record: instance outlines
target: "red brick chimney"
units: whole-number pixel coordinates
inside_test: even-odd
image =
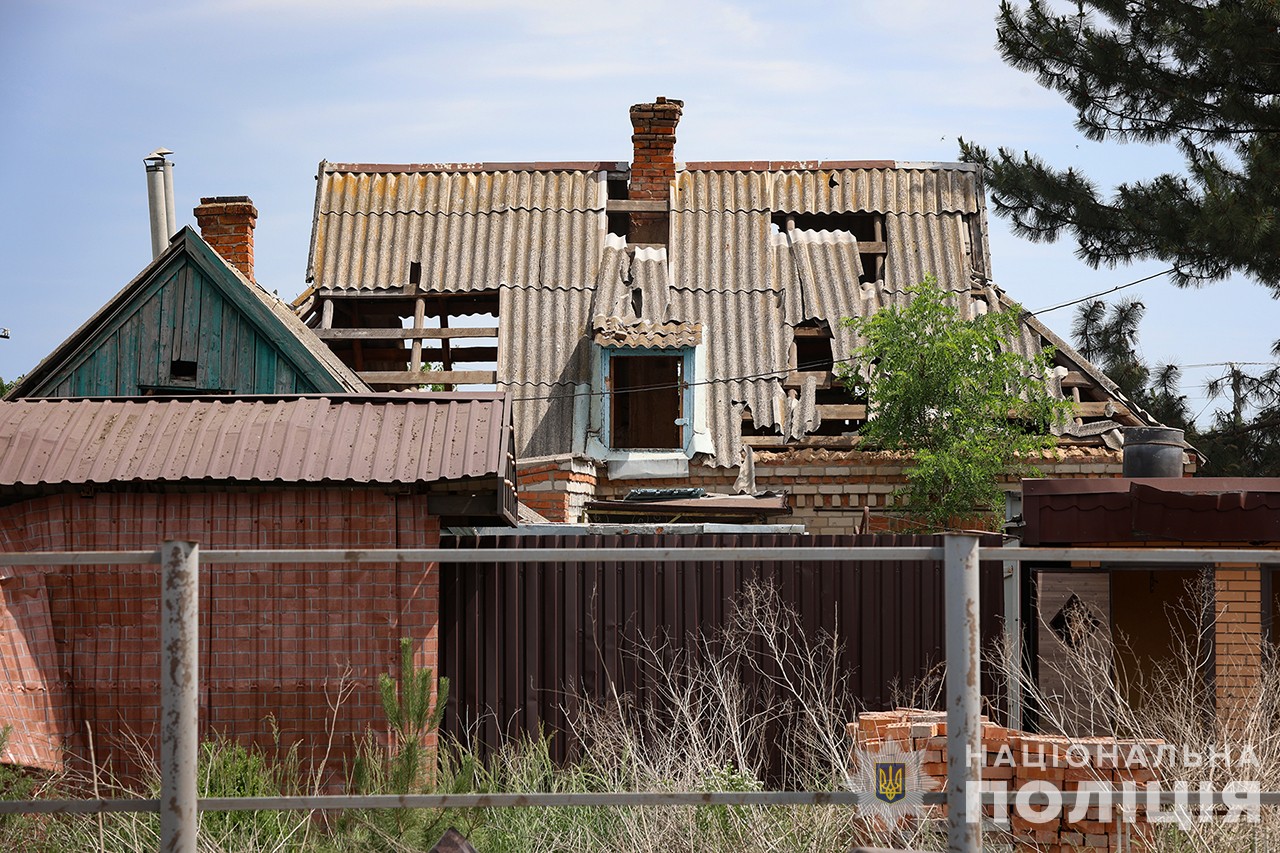
[[[630,172],[629,199],[668,202],[675,175],[674,149],[676,140],[675,130],[682,113],[683,101],[657,97],[656,102],[633,105],[629,110],[633,128],[633,159]],[[629,240],[633,243],[652,243],[667,244],[668,213],[645,212],[631,214]]]
[[[258,211],[248,196],[230,197],[203,197],[199,206],[193,210],[203,238],[218,254],[251,281],[255,281],[254,274],[254,230]]]

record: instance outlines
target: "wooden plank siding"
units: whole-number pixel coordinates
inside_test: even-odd
[[[105,320],[69,359],[44,380],[31,397],[67,396],[82,397],[135,396],[157,388],[167,393],[224,391],[239,394],[313,393],[332,390],[317,388],[283,345],[274,340],[276,330],[264,330],[233,301],[192,259],[181,256]],[[196,363],[195,378],[172,375],[176,361]]]

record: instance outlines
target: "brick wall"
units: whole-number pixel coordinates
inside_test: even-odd
[[[866,510],[870,518],[869,532],[919,532],[917,528],[903,523],[895,506],[895,493],[905,482],[903,460],[893,454],[843,450],[804,449],[785,452],[755,452],[756,489],[785,491],[793,514],[776,519],[781,523],[802,523],[811,534],[858,534]],[[733,493],[737,468],[718,469],[691,464],[688,477],[609,481],[601,470],[594,488],[599,500],[619,499],[634,487],[703,487],[709,492]],[[1121,466],[1120,452],[1097,448],[1076,448],[1059,453],[1049,451],[1031,463],[1046,476],[1095,477],[1120,477]],[[520,498],[526,500],[525,470],[521,467]],[[1010,478],[1009,489],[1016,489],[1016,481]]]
[[[1239,711],[1246,713],[1260,684],[1262,644],[1262,573],[1258,567],[1224,563],[1215,573],[1214,582],[1215,626],[1214,637],[1215,659],[1215,701],[1220,718],[1230,724]]]
[[[414,638],[418,665],[437,668],[438,573],[436,565],[383,564],[231,565],[203,563],[200,570],[201,735],[217,731],[270,749],[277,726],[282,749],[298,743],[305,759],[320,760],[331,727],[336,733],[327,768],[336,775],[366,728],[383,724],[375,680],[381,672],[395,672],[400,636]],[[153,749],[159,725],[158,566],[68,566],[45,571],[14,566],[0,571],[0,640],[5,677],[0,683],[0,717],[16,726],[3,761],[55,769],[61,764],[64,743],[78,759],[87,756],[86,730],[92,730],[97,759],[128,775],[135,770],[126,739],[132,733]],[[7,550],[150,550],[166,539],[191,539],[204,549],[324,547],[328,548],[435,547],[439,541],[439,521],[427,513],[426,496],[394,495],[378,489],[310,488],[185,494],[99,493],[91,497],[61,493],[0,508],[0,545]],[[351,692],[334,708],[343,687]]]
[[[518,462],[519,497],[521,502],[553,522],[578,523],[585,521],[585,507],[588,502],[596,499],[598,479],[595,463],[584,457],[566,455],[554,457],[544,457]]]

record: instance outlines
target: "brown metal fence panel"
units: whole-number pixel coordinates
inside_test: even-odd
[[[513,735],[549,733],[555,758],[563,760],[573,753],[568,722],[584,702],[606,702],[625,694],[642,707],[653,698],[652,676],[638,652],[647,644],[659,647],[665,664],[694,651],[700,637],[713,638],[725,627],[737,599],[751,581],[775,587],[782,602],[795,610],[806,634],[815,637],[823,630],[839,636],[852,699],[863,709],[888,708],[897,689],[908,687],[944,661],[943,574],[941,561],[875,561],[669,562],[660,564],[626,561],[531,564],[441,564],[440,673],[452,683],[444,724],[445,732],[488,749]],[[614,534],[600,535],[465,537],[444,540],[444,547],[474,548],[805,547],[927,547],[941,545],[942,537],[883,534],[856,536],[784,534]],[[998,635],[1004,605],[1000,562],[981,564],[981,625],[985,646]],[[992,697],[995,683],[987,676],[983,693]],[[999,545],[999,537],[983,537],[984,546]]]

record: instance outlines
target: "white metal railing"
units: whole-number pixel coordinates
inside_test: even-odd
[[[943,547],[858,547],[431,549],[254,549],[201,551],[195,542],[168,541],[155,551],[0,553],[0,570],[8,566],[44,567],[161,564],[161,758],[162,786],[160,799],[0,800],[0,814],[138,812],[161,813],[161,849],[181,853],[195,852],[197,811],[290,810],[389,808],[734,805],[856,805],[874,795],[850,791],[519,793],[220,798],[198,798],[196,782],[198,673],[197,668],[197,594],[199,564],[386,563],[527,563],[608,561],[631,562],[666,561],[732,563],[791,561],[944,561],[946,607],[948,774],[945,791],[924,794],[924,803],[948,805],[948,849],[971,853],[981,848],[980,823],[969,819],[966,787],[980,779],[978,572],[980,559],[1020,562],[1197,565],[1231,564],[1280,565],[1280,549],[980,548],[977,534],[946,534]],[[1280,805],[1280,792],[1261,792],[1261,805]],[[1003,795],[986,793],[979,799],[993,804]],[[1063,804],[1075,802],[1074,792],[1061,793]]]

